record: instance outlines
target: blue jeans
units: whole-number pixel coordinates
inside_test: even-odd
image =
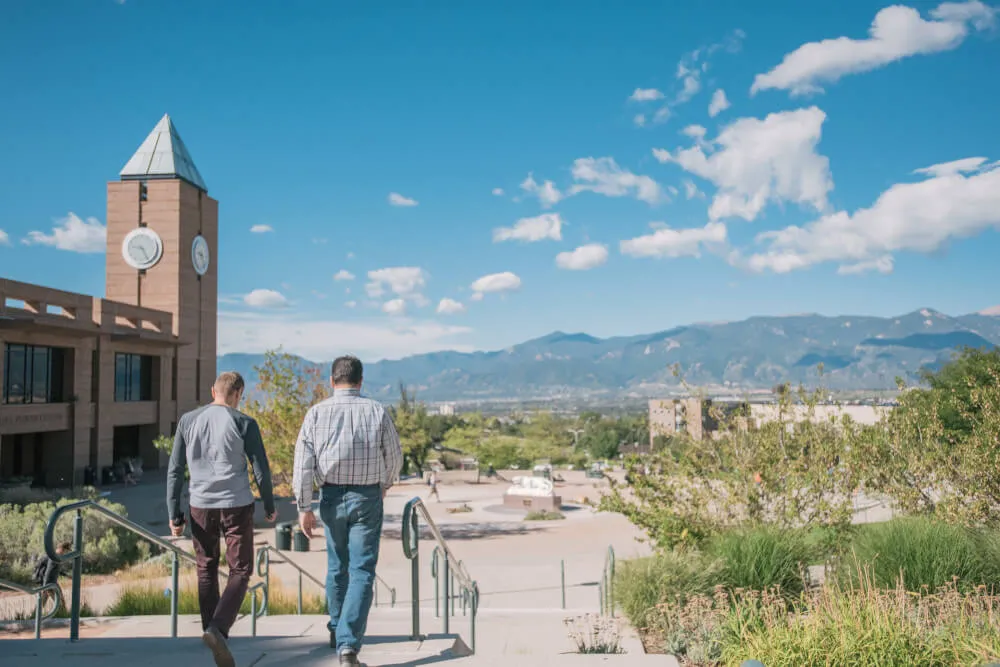
[[[383,522],[383,503],[381,485],[367,486],[323,486],[321,495],[320,516],[324,524],[328,561],[326,589],[330,619],[328,627],[335,636],[338,653],[346,649],[360,651],[373,598],[373,588]]]

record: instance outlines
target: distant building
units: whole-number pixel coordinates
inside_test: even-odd
[[[807,418],[809,407],[801,404],[782,407],[775,403],[751,403],[740,401],[716,401],[689,397],[674,399],[654,399],[649,401],[648,408],[651,449],[656,436],[667,436],[677,433],[686,433],[698,440],[717,431],[719,424],[713,413],[720,411],[727,416],[739,411],[749,415],[755,425],[781,418],[791,421],[801,421]],[[816,423],[847,415],[857,423],[868,425],[876,424],[891,406],[820,404],[813,407],[812,420]]]
[[[211,399],[210,391],[216,372],[218,209],[168,115],[163,117],[119,174],[120,179],[107,183],[106,299],[0,278],[0,388],[0,480],[30,479],[39,486],[64,487],[108,481],[116,463],[141,457],[144,468],[157,468],[165,458],[152,444],[158,434],[172,435],[179,415]]]
[[[456,413],[456,409],[454,403],[446,403],[438,406],[438,414],[442,416],[454,416]]]

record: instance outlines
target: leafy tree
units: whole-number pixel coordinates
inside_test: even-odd
[[[299,358],[280,350],[266,351],[263,364],[254,368],[259,377],[256,387],[261,397],[246,401],[243,411],[258,422],[266,449],[277,495],[286,495],[292,491],[290,487],[293,473],[295,443],[306,413],[311,406],[329,396],[329,387],[317,368],[305,365]]]
[[[856,452],[861,461],[866,487],[891,497],[902,510],[911,513],[921,513],[968,525],[1000,525],[1000,412],[1000,357],[996,351],[966,350],[936,373],[927,374],[928,388],[907,390],[900,396],[900,405],[881,424],[865,430]]]
[[[400,402],[391,411],[407,464],[417,471],[422,471],[433,442],[431,434],[432,426],[424,404],[417,402],[414,395],[410,393],[404,385],[400,382]]]

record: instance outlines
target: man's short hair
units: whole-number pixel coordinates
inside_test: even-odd
[[[221,396],[226,399],[232,398],[235,394],[244,390],[245,384],[243,377],[238,372],[232,371],[227,371],[220,374],[217,378],[214,385],[216,394]]]
[[[71,551],[72,547],[71,542],[63,542],[58,545],[58,550],[64,553]]]
[[[339,385],[358,386],[362,383],[363,375],[363,364],[357,357],[351,356],[343,356],[338,358],[333,362],[331,375],[334,384]]]

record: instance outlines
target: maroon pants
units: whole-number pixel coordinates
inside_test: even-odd
[[[247,591],[253,567],[254,504],[230,509],[213,509],[191,508],[191,524],[193,543],[197,561],[199,603],[203,630],[207,630],[209,626],[216,627],[226,638],[235,621]],[[225,588],[221,595],[219,589],[220,538],[224,538],[226,545],[226,562],[229,568],[229,577]]]

